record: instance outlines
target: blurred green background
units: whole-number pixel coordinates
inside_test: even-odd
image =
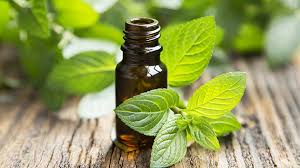
[[[119,62],[121,55],[119,47],[123,43],[122,31],[125,20],[134,17],[151,17],[159,20],[163,28],[204,16],[210,15],[215,16],[217,25],[217,42],[211,65],[229,65],[231,56],[238,56],[247,57],[260,56],[264,57],[272,68],[281,68],[290,63],[300,50],[300,0],[0,0],[0,90],[11,90],[28,86],[33,86],[43,98],[50,109],[58,109],[68,95],[56,90],[47,83],[51,71],[61,62],[86,51],[99,51],[109,53]],[[111,79],[106,85],[98,88],[99,92],[113,82]],[[87,91],[77,95],[91,92],[96,90]]]

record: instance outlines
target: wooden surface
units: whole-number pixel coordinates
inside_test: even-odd
[[[217,152],[205,150],[196,144],[190,146],[184,160],[173,167],[259,167],[300,167],[300,70],[292,66],[283,70],[272,72],[268,70],[264,62],[260,60],[255,60],[248,63],[239,60],[234,63],[235,68],[247,72],[247,91],[242,102],[234,111],[243,126],[239,132],[220,139],[221,145],[221,150]],[[0,104],[0,167],[6,168],[11,167],[15,168],[22,167],[37,168],[50,167],[101,167],[105,168],[130,167],[149,167],[150,150],[127,154],[121,151],[112,144],[111,137],[112,124],[114,120],[113,114],[94,120],[79,120],[76,116],[76,100],[67,104],[61,112],[55,115],[47,112],[36,97],[29,93],[16,94],[17,100],[13,103]],[[207,81],[211,76],[206,73],[203,78],[185,91],[189,94],[200,85],[202,81]]]

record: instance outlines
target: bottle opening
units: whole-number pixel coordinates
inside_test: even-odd
[[[125,33],[129,32],[141,34],[150,34],[154,33],[151,31],[155,31],[155,32],[160,30],[159,22],[157,20],[150,18],[134,18],[126,21],[125,26]]]
[[[146,18],[133,18],[135,19],[131,19],[130,22],[130,23],[140,25],[146,25],[154,23],[156,21],[154,19]]]

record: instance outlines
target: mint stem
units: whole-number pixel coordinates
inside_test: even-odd
[[[176,114],[181,114],[181,112],[179,108],[175,107],[171,107],[170,109]]]

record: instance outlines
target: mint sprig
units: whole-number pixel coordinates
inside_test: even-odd
[[[127,125],[131,128],[143,134],[147,135],[156,136],[153,146],[151,156],[151,167],[166,167],[174,164],[178,162],[184,157],[186,150],[187,135],[190,135],[198,144],[207,149],[214,150],[218,150],[220,146],[217,136],[225,135],[240,128],[240,125],[234,115],[228,112],[234,108],[240,100],[243,95],[245,89],[246,81],[245,73],[239,72],[232,72],[218,76],[205,84],[198,89],[189,100],[187,106],[183,109],[182,101],[176,92],[170,89],[157,89],[146,92],[127,100],[115,109],[117,116]]]
[[[28,6],[24,7],[20,6],[19,4],[12,0],[9,0],[10,5],[17,11],[17,20],[20,27],[31,35],[42,38],[48,38],[50,35],[50,30],[49,21],[47,15],[48,12],[46,0],[36,0],[26,1],[29,3]]]
[[[127,125],[131,128],[145,135],[156,136],[152,149],[150,167],[168,167],[178,162],[185,156],[187,145],[187,140],[191,138],[197,143],[206,149],[217,150],[220,148],[218,137],[240,129],[240,125],[235,116],[230,112],[239,102],[244,93],[246,84],[246,77],[244,72],[232,72],[218,76],[197,89],[188,101],[186,106],[176,92],[170,89],[156,89],[139,95],[127,100],[115,109],[117,116]],[[162,61],[168,66],[168,79],[169,85],[178,87],[190,84],[198,79],[209,62],[215,41],[215,22],[213,17],[205,17],[165,29],[162,34],[161,42],[164,46],[164,50],[162,54]]]

